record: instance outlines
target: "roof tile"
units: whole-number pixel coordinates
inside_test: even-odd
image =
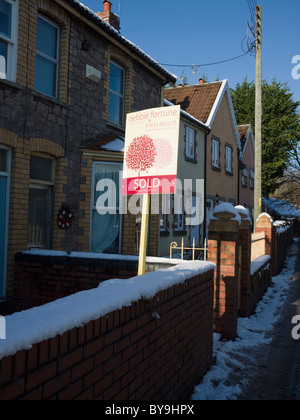
[[[202,85],[197,85],[185,87],[174,88],[170,88],[165,90],[164,95],[167,100],[171,102],[175,105],[180,105],[182,110],[187,112],[199,120],[207,123],[212,109],[214,105],[223,82],[216,82]]]

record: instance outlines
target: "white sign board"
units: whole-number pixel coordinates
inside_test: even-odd
[[[171,106],[145,110],[127,115],[124,156],[124,162],[122,190],[122,195],[147,194],[174,194],[176,189],[180,118],[180,106]]]

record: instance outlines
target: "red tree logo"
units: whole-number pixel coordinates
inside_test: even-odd
[[[163,138],[158,138],[160,139],[155,139],[154,142],[156,149],[157,153],[155,162],[155,166],[159,169],[163,169],[167,167],[171,164],[173,156],[173,151],[172,147],[170,143],[167,139]]]
[[[150,168],[154,165],[157,154],[157,151],[153,139],[146,135],[135,138],[131,143],[128,149],[125,160],[128,168],[138,173],[140,177],[141,172],[145,171]]]

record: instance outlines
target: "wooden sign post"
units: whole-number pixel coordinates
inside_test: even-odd
[[[124,156],[124,168],[122,186],[122,195],[143,195],[141,234],[140,240],[139,263],[138,275],[145,275],[146,256],[147,252],[149,220],[150,216],[150,199],[152,194],[176,194],[179,137],[180,119],[180,106],[168,106],[140,111],[133,113],[127,115],[126,126]]]
[[[141,230],[140,243],[139,258],[138,275],[144,275],[146,272],[145,268],[146,266],[147,247],[148,241],[149,218],[150,204],[150,195],[147,194],[143,195],[142,213]]]

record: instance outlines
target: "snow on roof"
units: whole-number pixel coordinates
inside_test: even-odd
[[[286,201],[282,200],[271,199],[267,199],[263,198],[263,202],[269,210],[274,212],[275,213],[280,217],[293,218],[300,218],[300,211],[296,208]]]
[[[141,276],[125,280],[115,279],[106,281],[100,284],[98,288],[78,293],[53,302],[5,317],[6,331],[6,340],[0,340],[0,358],[13,355],[20,350],[28,350],[35,344],[55,337],[75,328],[80,327],[112,312],[129,306],[142,298],[151,299],[159,292],[184,282],[188,279],[216,268],[214,263],[194,261],[194,262],[187,262],[168,269],[163,269]]]
[[[153,67],[155,68],[167,77],[171,81],[175,82],[178,78],[177,76],[171,73],[136,45],[121,35],[116,29],[106,22],[96,13],[90,9],[84,4],[76,0],[65,0],[70,3],[81,13],[87,15],[88,18],[92,19],[98,23],[104,30],[119,41],[133,52],[141,57]]]
[[[180,110],[182,116],[188,118],[188,119],[196,124],[201,126],[209,132],[210,130],[208,126],[201,121],[194,117],[190,114],[182,109],[181,108],[181,112]],[[164,104],[167,106],[175,106],[174,104],[166,99],[164,99]]]
[[[124,152],[125,145],[125,141],[121,139],[118,138],[100,147],[103,149],[109,151]]]

